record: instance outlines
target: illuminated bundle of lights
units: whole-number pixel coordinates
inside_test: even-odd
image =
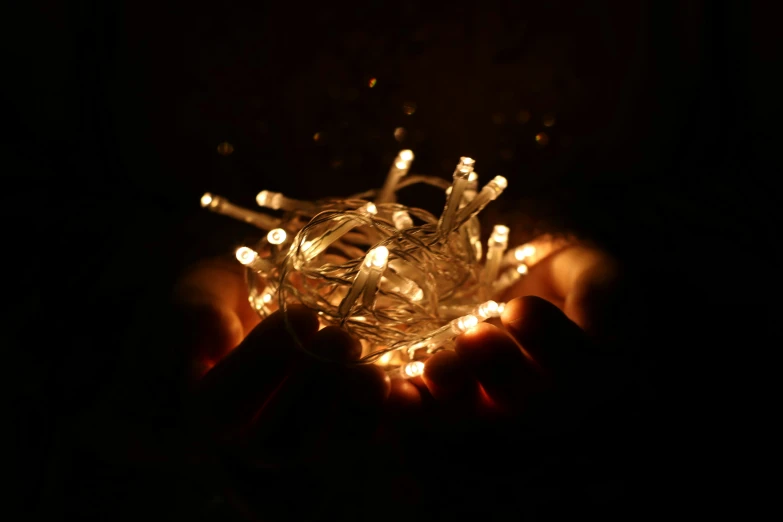
[[[207,193],[201,198],[202,207],[246,222],[268,232],[256,245],[239,247],[235,256],[247,269],[250,303],[262,317],[296,302],[317,311],[322,325],[338,325],[363,341],[361,363],[381,364],[389,373],[408,378],[422,374],[424,360],[438,350],[451,348],[455,338],[481,322],[499,316],[505,306],[490,299],[515,283],[528,270],[524,261],[536,253],[533,246],[527,244],[507,252],[509,228],[496,224],[484,252],[477,215],[507,187],[507,179],[498,175],[479,190],[473,159],[463,156],[454,171],[452,184],[436,177],[407,175],[414,155],[409,149],[399,152],[381,189],[368,191],[345,199],[327,199],[311,202],[294,200],[265,189],[255,198],[260,207],[283,212],[281,217],[241,208],[218,196]],[[446,203],[440,218],[419,208],[409,208],[395,202],[398,189],[423,182],[445,190]]]

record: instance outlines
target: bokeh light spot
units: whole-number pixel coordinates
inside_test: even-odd
[[[223,156],[227,156],[233,153],[234,149],[233,145],[227,142],[221,142],[217,147],[217,153]]]
[[[546,146],[549,142],[549,137],[545,132],[541,132],[537,134],[536,133],[535,140],[538,145],[538,146],[542,147]]]

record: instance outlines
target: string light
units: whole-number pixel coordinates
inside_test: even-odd
[[[270,244],[275,245],[279,245],[285,242],[287,236],[286,231],[280,228],[277,228],[270,231],[267,235],[267,240]]]
[[[451,185],[438,177],[408,174],[415,155],[408,149],[398,152],[382,188],[341,199],[328,198],[312,202],[296,200],[264,189],[255,198],[259,206],[283,213],[280,218],[235,206],[224,198],[208,193],[202,196],[201,203],[206,209],[247,222],[266,232],[256,245],[238,247],[236,259],[248,269],[248,300],[262,317],[291,304],[302,304],[317,312],[322,326],[339,325],[361,340],[363,349],[359,364],[379,364],[391,375],[410,378],[422,375],[424,360],[439,350],[453,348],[455,338],[482,322],[500,315],[505,305],[490,299],[527,272],[525,261],[536,251],[528,244],[506,253],[510,231],[506,225],[496,225],[487,243],[486,261],[481,265],[483,254],[478,214],[507,187],[507,179],[497,175],[479,191],[474,159],[462,156],[453,173]],[[440,218],[422,209],[397,204],[396,193],[403,187],[419,183],[433,185],[445,191],[445,205]],[[503,266],[512,265],[499,275]]]

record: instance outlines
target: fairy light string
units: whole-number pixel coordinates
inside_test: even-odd
[[[359,364],[379,364],[390,374],[410,379],[423,373],[423,361],[439,350],[453,348],[454,339],[480,322],[499,316],[505,304],[491,300],[527,273],[526,260],[536,252],[531,244],[507,250],[509,228],[501,224],[495,225],[484,256],[478,214],[507,188],[507,179],[498,175],[480,189],[472,158],[462,157],[456,167],[451,184],[436,176],[408,175],[415,154],[405,149],[396,156],[383,187],[343,199],[329,198],[312,202],[291,199],[282,194],[264,190],[255,197],[260,208],[282,211],[281,217],[242,208],[215,194],[203,194],[200,204],[209,210],[251,224],[267,233],[255,244],[237,248],[236,259],[246,267],[249,303],[263,317],[297,302],[317,312],[322,326],[338,325],[362,341],[363,349]],[[429,184],[445,191],[445,206],[440,216],[397,203],[397,191],[413,184]]]

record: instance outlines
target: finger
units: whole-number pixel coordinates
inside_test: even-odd
[[[421,440],[421,434],[425,420],[420,391],[409,379],[393,378],[390,384],[390,394],[383,406],[382,416],[378,432],[378,437],[382,447],[386,449],[387,454],[394,457],[393,462],[398,462],[405,459],[406,449],[412,447]]]
[[[189,270],[176,285],[173,297],[175,309],[182,319],[182,332],[191,342],[192,350],[217,360],[240,343],[244,337],[260,320],[249,304],[247,297],[247,289],[241,267],[221,260],[211,260],[203,262]]]
[[[271,400],[289,371],[304,357],[297,345],[297,341],[287,327],[291,328],[302,342],[306,342],[318,330],[318,318],[312,311],[300,306],[290,306],[286,312],[288,323],[282,311],[276,312],[256,327],[240,345],[208,373],[202,380],[196,395],[197,406],[203,410],[202,417],[217,426],[234,427],[247,423],[257,409],[262,408],[265,400]]]
[[[457,338],[456,352],[476,378],[491,400],[503,411],[514,412],[522,409],[528,396],[541,390],[543,386],[542,377],[535,361],[522,351],[506,333],[494,326],[483,323]]]
[[[506,305],[501,317],[504,326],[514,339],[550,374],[556,375],[574,373],[588,355],[585,333],[559,309],[551,303],[541,298],[533,296],[526,296],[511,300]]]
[[[337,326],[327,326],[316,333],[312,338],[309,349],[315,355],[328,361],[339,363],[345,363],[356,360],[361,356],[362,346],[358,339],[354,337],[344,330]]]
[[[386,412],[390,417],[397,418],[402,418],[417,411],[421,408],[422,400],[418,388],[407,380],[406,379],[392,379],[390,383],[390,394],[384,406]]]
[[[323,459],[354,450],[357,445],[366,442],[376,427],[377,411],[389,392],[389,380],[378,366],[349,363],[358,359],[361,354],[361,343],[340,327],[326,327],[313,335],[307,346],[308,351],[319,358],[308,358],[299,370],[289,376],[279,392],[265,404],[254,419],[251,437],[256,450],[262,450],[262,460],[266,463],[294,462],[298,459]]]
[[[550,234],[546,234],[537,237],[524,245],[526,247],[532,247],[532,252],[522,260],[529,268],[533,266],[557,252],[577,242],[576,238],[572,236],[554,236]]]
[[[432,395],[437,401],[444,403],[459,403],[460,407],[474,403],[478,398],[479,389],[477,382],[456,352],[449,350],[444,350],[433,355],[426,363],[423,376],[425,384]]]
[[[389,396],[390,382],[384,372],[377,366],[369,364],[347,364],[358,360],[362,351],[362,346],[359,340],[343,329],[336,326],[329,326],[319,331],[313,336],[309,346],[311,352],[330,362],[322,364],[330,368],[330,373],[334,373],[337,377],[339,382],[339,390],[345,401],[355,404],[360,407],[375,408]]]
[[[566,426],[579,420],[597,401],[605,382],[609,381],[584,331],[554,305],[538,297],[526,296],[508,302],[501,317],[503,323],[507,330],[543,367],[551,385],[547,398],[537,403],[531,413],[536,419],[535,423],[542,427]]]
[[[361,345],[358,340],[339,327],[329,326],[313,334],[307,346],[307,352],[315,357],[304,356],[301,364],[291,371],[281,385],[279,390],[271,396],[255,414],[248,436],[254,451],[255,464],[272,465],[289,464],[299,461],[311,461],[318,457],[332,422],[336,403],[345,399],[340,392],[345,385],[344,364],[359,357],[361,353]]]
[[[616,262],[608,255],[596,249],[577,245],[564,248],[543,259],[530,268],[529,273],[508,291],[504,297],[508,299],[522,295],[531,295],[543,298],[558,306],[574,321],[587,331],[594,330],[608,315],[606,311],[609,298],[613,295],[619,278],[619,269]]]
[[[340,383],[336,402],[331,412],[328,444],[334,455],[362,455],[364,450],[368,448],[378,428],[381,417],[383,403],[390,394],[391,381],[382,369],[376,365],[368,364],[344,368],[339,374]]]

